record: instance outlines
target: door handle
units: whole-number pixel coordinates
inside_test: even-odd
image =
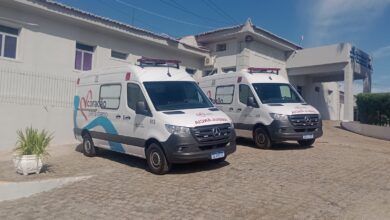
[[[131,118],[131,117],[127,115],[123,115],[123,119],[126,120],[130,120]]]
[[[120,119],[121,117],[121,115],[116,115],[116,119]]]
[[[234,110],[231,106],[229,109],[229,111],[233,111]]]
[[[237,111],[238,112],[242,111],[242,109],[240,108],[238,108]]]

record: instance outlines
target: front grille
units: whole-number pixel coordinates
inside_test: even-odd
[[[228,140],[230,136],[231,132],[230,124],[220,124],[218,125],[198,126],[199,127],[192,128],[191,131],[196,140],[201,143],[211,142],[223,140]]]
[[[289,119],[292,125],[297,129],[304,129],[308,127],[316,127],[319,123],[319,115],[315,114],[307,114],[303,115],[293,115],[289,116]]]

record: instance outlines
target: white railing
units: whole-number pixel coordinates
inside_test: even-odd
[[[68,108],[73,106],[73,99],[75,92],[75,87],[76,77],[71,75],[52,73],[32,72],[22,71],[11,69],[4,69],[0,68],[0,103],[20,104],[27,105],[41,105],[55,107],[63,107]]]

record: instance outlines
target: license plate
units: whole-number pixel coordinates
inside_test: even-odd
[[[312,134],[308,134],[310,135],[303,135],[303,139],[313,139],[314,137],[314,135]]]
[[[225,153],[222,151],[218,152],[215,152],[211,154],[211,159],[215,159],[222,158],[225,156]]]

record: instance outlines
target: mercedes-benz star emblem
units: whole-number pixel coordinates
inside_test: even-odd
[[[213,128],[212,131],[213,136],[216,137],[220,136],[221,135],[221,131],[220,128]]]
[[[310,122],[310,117],[309,116],[305,116],[305,119],[304,117],[305,122]]]

